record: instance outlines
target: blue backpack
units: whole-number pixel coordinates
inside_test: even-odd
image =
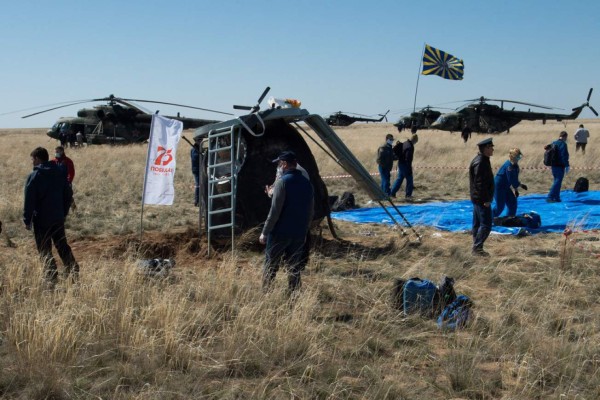
[[[442,312],[437,321],[438,327],[441,329],[456,330],[464,327],[470,318],[472,302],[468,296],[463,295],[459,295],[456,300],[447,306]]]
[[[404,284],[403,291],[403,305],[404,313],[408,314],[419,313],[427,315],[433,314],[435,306],[439,301],[439,292],[437,286],[429,280],[417,278],[411,278]]]

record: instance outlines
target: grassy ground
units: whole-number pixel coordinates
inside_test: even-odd
[[[590,252],[600,252],[596,233],[577,233],[567,242],[562,235],[548,234],[521,238],[492,236],[485,245],[492,255],[488,260],[470,256],[470,235],[417,227],[424,238],[421,247],[408,246],[387,226],[336,223],[342,242],[334,241],[327,231],[316,243],[299,297],[289,299],[283,291],[285,276],[278,276],[274,291],[264,296],[260,289],[260,270],[263,258],[256,232],[247,233],[235,258],[227,251],[208,259],[205,245],[196,235],[197,212],[192,203],[193,180],[190,171],[187,144],[181,143],[176,180],[176,199],[173,207],[146,207],[144,247],[137,246],[145,149],[141,147],[94,147],[66,152],[76,163],[75,193],[78,209],[68,220],[68,236],[82,269],[80,286],[61,283],[56,291],[46,292],[40,284],[41,269],[32,238],[21,224],[23,183],[31,167],[28,154],[35,146],[55,147],[42,133],[0,131],[0,144],[7,150],[0,162],[0,217],[4,223],[0,252],[0,394],[1,398],[40,399],[323,398],[425,399],[552,398],[599,398],[600,379],[600,279],[596,272],[599,262]],[[457,133],[421,132],[415,155],[415,197],[424,201],[468,198],[467,165],[476,153],[477,135],[465,146]],[[391,307],[390,295],[393,278],[419,276],[437,281],[444,275],[455,277],[457,291],[468,295],[475,301],[473,324],[459,333],[440,333],[432,320],[403,316]],[[506,159],[509,148],[520,147],[524,154],[521,177],[531,192],[547,192],[552,176],[541,165],[544,144],[556,138],[561,129],[573,133],[578,123],[523,123],[507,134],[495,136],[496,152],[491,164],[498,168]],[[336,131],[370,171],[375,171],[374,153],[387,132],[396,133],[390,124],[355,125]],[[571,188],[578,176],[587,176],[594,191],[600,182],[599,171],[576,168],[598,168],[599,147],[593,146],[600,122],[583,120],[593,136],[586,155],[575,154],[571,141],[572,169],[562,186]],[[148,254],[173,257],[178,261],[170,280],[146,280],[136,273],[135,260]],[[350,179],[325,180],[332,195],[351,190],[363,205],[368,200]],[[342,171],[315,148],[322,175],[336,175]]]

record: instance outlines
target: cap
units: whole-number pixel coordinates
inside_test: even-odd
[[[278,157],[271,162],[275,163],[281,161],[285,161],[287,162],[292,161],[296,161],[297,160],[296,155],[293,151],[283,151]]]
[[[481,147],[486,146],[490,146],[488,145],[494,146],[492,138],[487,138],[478,143],[477,146]]]

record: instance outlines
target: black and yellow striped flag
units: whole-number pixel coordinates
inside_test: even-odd
[[[445,79],[456,80],[463,80],[464,66],[463,61],[450,54],[430,46],[426,44],[423,56],[423,66],[422,75],[437,75]]]

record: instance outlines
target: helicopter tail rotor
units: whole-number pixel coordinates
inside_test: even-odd
[[[589,103],[593,90],[593,88],[590,88],[588,95],[586,99],[586,102],[580,106],[572,109],[572,111],[575,111],[580,110],[585,107],[587,107],[597,116],[599,116],[598,112],[592,107]]]
[[[593,90],[593,88],[590,88],[587,98],[586,102],[586,106],[597,116],[599,116],[598,112],[589,104],[589,101],[591,97]]]
[[[380,120],[385,120],[385,122],[388,122],[387,115],[390,111],[391,110],[387,110],[385,114],[377,114],[381,117],[383,117],[379,120],[382,121]]]

